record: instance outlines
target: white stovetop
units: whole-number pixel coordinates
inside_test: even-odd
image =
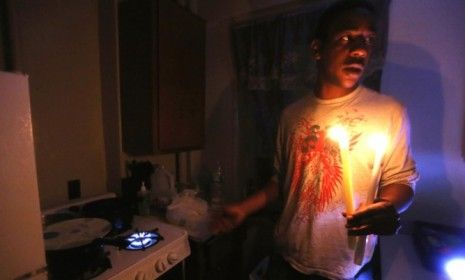
[[[105,252],[108,252],[112,267],[93,279],[98,280],[105,280],[109,279],[113,280],[140,279],[155,279],[170,269],[190,255],[190,250],[187,231],[180,227],[168,223],[155,216],[134,216],[131,229],[120,235],[125,236],[135,232],[135,230],[142,231],[149,231],[157,228],[159,234],[164,238],[155,245],[144,250],[135,251],[120,249],[114,246],[104,246]],[[46,210],[42,213],[43,217],[51,214],[60,213],[72,206],[77,206],[97,200],[116,197],[115,193],[107,193],[97,196],[73,201],[65,205]]]
[[[133,223],[133,228],[142,231],[149,231],[158,228],[158,233],[164,238],[153,246],[144,250],[133,251],[127,250],[121,250],[113,246],[105,246],[105,251],[110,253],[108,254],[112,264],[112,268],[107,270],[94,279],[102,280],[105,279],[138,279],[137,275],[141,273],[151,280],[153,276],[157,277],[168,270],[177,263],[181,261],[190,254],[190,250],[187,232],[182,228],[162,222],[159,218],[151,216],[143,217],[135,215]],[[168,255],[176,255],[176,263],[167,263]],[[155,272],[154,267],[159,264],[165,266],[162,272]],[[134,231],[128,231],[129,234]]]

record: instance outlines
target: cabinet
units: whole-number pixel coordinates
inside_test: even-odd
[[[220,279],[225,280],[248,279],[244,273],[242,266],[243,259],[242,256],[242,246],[245,235],[242,228],[240,228],[231,232],[213,237],[205,241],[198,241],[190,240],[191,255],[187,258],[186,263],[187,280],[213,280]]]
[[[151,1],[147,0],[131,1],[119,1],[118,12],[119,45],[121,108],[123,150],[131,155],[145,155],[203,148],[204,140],[205,72],[205,21],[172,1],[168,0]]]

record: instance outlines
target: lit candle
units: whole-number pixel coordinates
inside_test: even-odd
[[[376,194],[379,176],[379,171],[381,166],[381,162],[387,147],[387,138],[384,134],[378,133],[376,134],[372,134],[368,139],[368,145],[374,152],[374,158],[372,170],[371,174],[375,185],[368,190],[366,201],[366,205],[373,203]],[[354,263],[358,265],[362,264],[365,252],[366,243],[368,242],[368,236],[358,236],[356,243],[356,247],[354,255]]]
[[[353,192],[352,177],[351,162],[349,152],[349,135],[343,127],[339,126],[335,126],[329,129],[329,137],[336,141],[339,145],[341,160],[343,176],[343,186],[344,200],[346,208],[346,213],[349,215],[353,213],[355,209],[354,205]]]

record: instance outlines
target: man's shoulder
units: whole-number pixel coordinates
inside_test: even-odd
[[[362,98],[372,106],[380,107],[387,107],[391,108],[395,110],[404,110],[404,105],[398,100],[394,97],[383,92],[379,92],[375,90],[365,87],[362,86],[361,93]]]

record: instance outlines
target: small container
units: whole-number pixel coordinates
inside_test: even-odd
[[[145,182],[142,182],[142,184],[138,193],[138,211],[140,216],[146,216],[150,215],[150,191],[146,189]]]

